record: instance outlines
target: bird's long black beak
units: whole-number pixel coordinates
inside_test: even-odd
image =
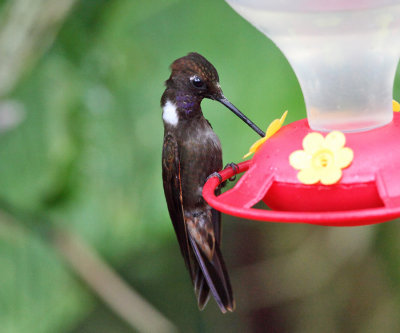
[[[248,125],[258,134],[262,137],[264,137],[265,133],[250,120],[227,99],[223,96],[215,99],[225,106],[229,109],[242,120]]]

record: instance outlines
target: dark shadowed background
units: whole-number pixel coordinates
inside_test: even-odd
[[[237,304],[236,313],[222,315],[212,299],[203,313],[198,311],[190,280],[183,263],[168,214],[161,183],[161,154],[163,131],[159,102],[172,60],[194,51],[204,54],[218,69],[224,94],[262,129],[288,109],[287,123],[305,117],[305,107],[298,82],[287,61],[273,43],[235,13],[224,1],[134,0],[1,0],[0,8],[0,331],[5,333],[82,332],[169,332],[175,330],[189,332],[400,332],[400,225],[398,221],[368,227],[340,228],[262,223],[223,216],[224,232],[222,248],[231,277]],[[225,163],[239,161],[258,136],[218,103],[203,101],[203,110],[222,142]],[[400,82],[398,73],[393,95],[400,100]]]

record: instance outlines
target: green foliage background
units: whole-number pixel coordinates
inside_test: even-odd
[[[336,295],[337,277],[313,295],[312,309],[322,302],[329,313],[307,312],[309,324],[303,326],[301,296],[273,305],[251,308],[252,298],[246,293],[255,277],[238,272],[244,267],[292,252],[315,232],[327,233],[326,228],[262,224],[225,217],[224,252],[237,294],[237,313],[222,316],[212,300],[204,312],[198,312],[190,283],[177,247],[162,191],[160,162],[163,131],[159,102],[172,60],[195,50],[207,57],[218,69],[225,95],[263,129],[288,108],[287,123],[305,117],[305,107],[298,82],[287,61],[273,43],[240,17],[224,1],[133,0],[80,0],[66,19],[52,46],[39,60],[7,98],[21,102],[26,112],[25,120],[15,129],[0,134],[0,196],[20,209],[43,213],[82,236],[126,281],[184,332],[268,332],[350,332],[363,331],[370,319],[379,309],[359,310],[356,300]],[[48,243],[35,232],[4,222],[8,217],[0,215],[0,331],[5,333],[80,332],[132,332],[131,328],[110,311],[76,276]],[[361,303],[373,304],[382,290],[372,293],[367,283],[354,293],[360,273],[372,265],[368,258],[373,258],[373,269],[379,272],[373,281],[392,296],[387,298],[386,332],[394,332],[399,326],[399,226],[394,222],[369,228],[368,252],[354,255],[338,276],[349,274],[347,282],[338,285]],[[225,162],[238,161],[258,137],[218,103],[203,101],[203,109],[222,142]],[[394,95],[400,98],[400,83],[397,74]],[[33,229],[40,232],[40,221],[33,221]],[[268,277],[270,267],[266,264],[264,274]]]

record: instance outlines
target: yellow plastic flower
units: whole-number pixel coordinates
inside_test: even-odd
[[[320,181],[323,185],[331,185],[336,183],[342,178],[342,169],[348,167],[352,162],[354,155],[352,149],[344,146],[346,141],[344,134],[338,131],[332,131],[325,138],[319,133],[314,132],[307,135],[303,140],[303,146],[304,150],[298,150],[292,153],[289,157],[289,162],[291,166],[299,171],[297,175],[300,182],[304,184],[315,184]]]
[[[246,158],[257,151],[261,146],[264,142],[274,135],[282,126],[285,120],[288,111],[285,111],[280,119],[275,119],[275,120],[271,122],[266,131],[266,135],[262,138],[258,140],[250,147],[249,151],[245,156],[244,154],[243,159]]]
[[[396,112],[400,112],[400,103],[394,100],[392,101],[393,107],[393,111]]]

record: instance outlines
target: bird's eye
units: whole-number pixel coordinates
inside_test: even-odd
[[[204,81],[200,79],[201,78],[195,75],[190,78],[190,80],[193,86],[197,88],[204,88],[205,86],[205,85]]]

